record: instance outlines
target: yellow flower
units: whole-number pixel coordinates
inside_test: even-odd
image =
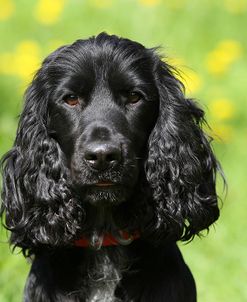
[[[178,70],[177,78],[184,84],[186,91],[192,94],[200,90],[203,82],[201,77],[194,71],[186,66],[185,63],[184,59],[180,58],[170,58],[167,60],[163,60],[165,61],[176,69]]]
[[[209,53],[206,59],[206,66],[209,72],[216,75],[221,75],[227,72],[231,65],[240,58],[243,52],[243,50],[242,46],[238,41],[230,40],[226,40],[221,42],[220,42],[214,50]]]
[[[146,6],[155,6],[159,4],[160,2],[160,0],[139,0],[139,3]]]
[[[228,125],[220,124],[213,124],[212,127],[212,133],[209,134],[218,142],[223,142],[227,143],[227,142],[231,141],[232,137],[233,137],[234,131],[232,127]]]
[[[112,4],[112,0],[93,0],[92,4],[96,7],[101,8],[107,8],[111,6]]]
[[[36,42],[32,41],[22,41],[17,47],[13,53],[4,53],[0,55],[0,71],[2,74],[19,76],[25,83],[29,82],[31,80],[34,73],[38,68],[40,64],[40,50],[39,46]]]
[[[202,84],[202,80],[200,76],[197,73],[190,69],[186,69],[188,70],[184,70],[183,74],[182,72],[182,76],[180,79],[183,83],[185,87],[186,91],[187,91],[192,94],[196,92],[201,89]]]
[[[228,120],[234,117],[235,113],[235,107],[233,103],[228,99],[224,98],[220,98],[222,99],[217,99],[212,101],[209,105],[210,114],[211,114],[213,119],[216,120]]]
[[[226,9],[227,10],[231,13],[235,14],[239,14],[244,13],[247,9],[247,1],[245,0],[224,0],[224,5]]]
[[[23,41],[18,45],[15,58],[15,62],[14,67],[16,71],[16,72],[20,77],[27,78],[36,71],[36,70],[39,66],[40,62],[40,57],[39,55],[40,51],[39,47],[37,43],[33,41]]]
[[[65,0],[39,0],[39,1],[34,12],[36,19],[41,23],[42,23],[46,25],[50,25],[56,23],[59,19],[61,15],[65,5]]]
[[[170,65],[173,66],[179,70],[183,69],[185,65],[185,60],[183,58],[179,57],[167,57],[169,58],[164,58],[164,62],[166,62]]]
[[[15,6],[12,0],[0,0],[0,21],[2,21],[7,20],[11,15],[12,17],[13,11],[14,13]]]

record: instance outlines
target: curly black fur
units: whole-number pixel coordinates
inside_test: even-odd
[[[34,255],[34,261],[26,286],[24,301],[149,301],[189,302],[196,301],[196,293],[193,278],[176,245],[177,240],[188,241],[212,224],[219,216],[215,186],[216,174],[219,166],[210,146],[210,140],[203,131],[204,113],[193,100],[185,98],[182,86],[173,68],[160,59],[156,49],[146,49],[139,43],[103,33],[87,40],[79,40],[72,44],[60,48],[46,58],[26,93],[24,109],[21,115],[14,146],[3,158],[3,184],[1,213],[5,215],[5,226],[11,233],[10,243],[22,249],[25,255]],[[94,157],[88,155],[88,148],[94,148],[95,144],[101,148],[110,148],[111,152],[104,164],[111,164],[106,167],[91,167]],[[141,238],[124,247],[120,229],[131,233],[138,230]],[[99,244],[104,233],[112,233],[119,242],[119,246],[105,247]],[[74,241],[85,235],[91,243],[91,248],[76,247]],[[72,107],[66,103],[67,98],[76,96],[80,104]],[[107,180],[115,185],[109,188],[98,187],[97,183]],[[132,95],[138,99],[131,100]]]

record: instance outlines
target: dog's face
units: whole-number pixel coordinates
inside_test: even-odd
[[[181,84],[174,74],[174,69],[161,60],[155,49],[148,49],[136,42],[103,33],[87,40],[79,40],[72,44],[60,48],[46,58],[26,92],[24,109],[21,115],[14,146],[3,159],[3,203],[1,213],[6,212],[6,225],[12,232],[11,242],[25,250],[41,244],[48,244],[53,246],[70,244],[82,234],[102,233],[106,231],[123,230],[131,231],[139,229],[143,237],[148,238],[158,244],[165,238],[189,240],[216,220],[219,214],[215,184],[215,178],[218,166],[208,140],[201,127],[204,117],[203,111],[191,100],[186,98]]]
[[[147,141],[157,119],[159,108],[158,92],[154,78],[152,57],[147,55],[147,50],[137,43],[129,43],[133,48],[128,55],[124,54],[127,45],[112,47],[111,52],[102,47],[79,42],[76,46],[76,56],[72,51],[70,56],[59,55],[47,70],[53,69],[57,76],[56,83],[54,90],[49,100],[50,121],[49,129],[59,144],[66,157],[67,165],[70,172],[71,184],[84,202],[88,201],[96,205],[111,204],[117,204],[128,199],[136,186],[147,152]],[[69,71],[67,66],[72,67]]]

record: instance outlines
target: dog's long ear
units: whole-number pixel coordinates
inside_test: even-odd
[[[207,228],[219,217],[219,210],[217,204],[217,198],[215,186],[216,174],[218,168],[218,164],[210,146],[210,140],[202,129],[202,124],[204,120],[204,113],[196,104],[193,100],[185,98],[183,91],[183,86],[176,78],[171,67],[159,60],[156,77],[159,94],[160,108],[158,120],[149,138],[149,152],[146,164],[146,169],[147,179],[153,191],[153,196],[155,204],[156,231],[160,232],[160,237],[162,237],[162,232],[166,236],[170,236],[175,239],[188,240],[192,238],[202,230]]]
[[[49,63],[53,57],[51,56],[45,60],[41,69],[39,70],[25,95],[25,102],[23,111],[20,117],[16,138],[13,148],[6,154],[2,160],[3,176],[3,185],[1,214],[5,213],[5,225],[11,232],[11,243],[24,249],[29,249],[38,244],[59,244],[75,234],[77,226],[75,218],[79,216],[80,210],[71,196],[70,191],[66,184],[66,171],[62,152],[58,144],[49,134],[47,128],[49,115],[48,108],[49,91],[51,91],[49,82],[48,67]]]

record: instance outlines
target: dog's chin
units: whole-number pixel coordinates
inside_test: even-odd
[[[131,194],[131,190],[121,185],[114,185],[112,186],[87,186],[80,189],[80,194],[82,198],[83,202],[87,202],[95,206],[116,206],[128,200]]]

